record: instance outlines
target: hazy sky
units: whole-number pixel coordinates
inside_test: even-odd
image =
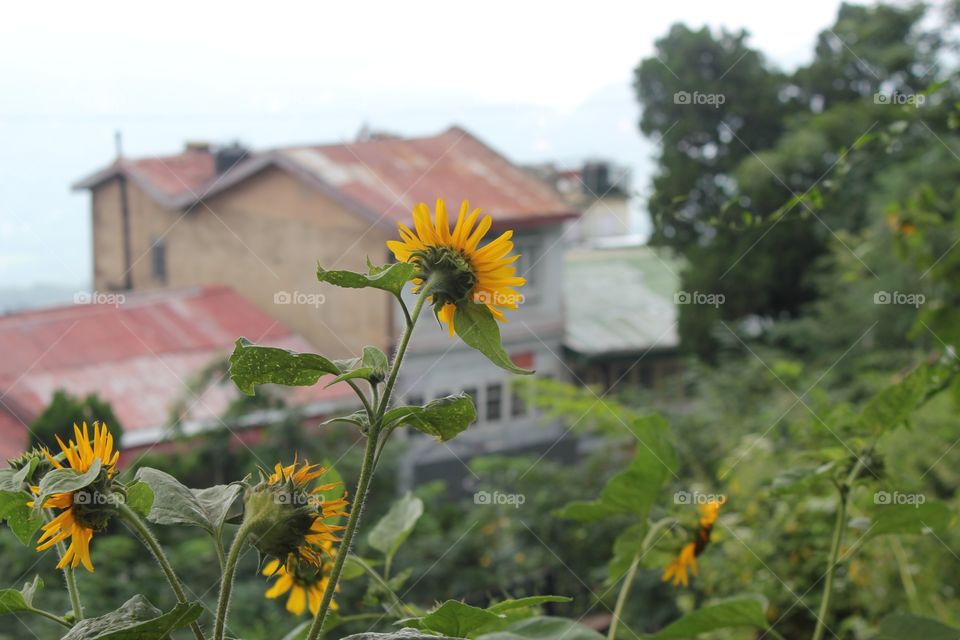
[[[780,67],[789,68],[810,60],[815,34],[832,23],[840,2],[833,0],[794,2],[487,2],[471,4],[444,2],[267,3],[197,2],[153,3],[14,3],[4,8],[0,32],[0,287],[46,283],[81,285],[92,278],[88,194],[70,192],[70,183],[113,160],[113,131],[122,130],[127,155],[175,153],[186,139],[225,141],[237,139],[255,147],[351,140],[362,124],[403,134],[427,134],[460,123],[516,161],[574,160],[605,156],[634,167],[634,189],[646,190],[653,146],[641,138],[636,126],[638,113],[631,87],[632,70],[674,22],[748,29],[752,43]]]

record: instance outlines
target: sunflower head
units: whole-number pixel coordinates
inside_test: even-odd
[[[94,532],[103,530],[117,511],[117,500],[113,484],[119,452],[113,449],[113,438],[106,425],[94,422],[94,433],[91,441],[87,424],[83,423],[82,428],[74,425],[75,440],[71,440],[66,444],[57,436],[57,440],[62,450],[62,457],[72,470],[81,473],[87,472],[98,459],[101,465],[98,475],[90,484],[74,491],[54,494],[45,500],[43,507],[61,511],[42,527],[43,533],[38,541],[37,551],[42,551],[70,538],[71,542],[56,568],[65,568],[68,564],[75,568],[82,563],[89,571],[93,571],[89,553],[89,545]],[[64,469],[63,463],[44,449],[45,460],[53,469]],[[40,494],[40,486],[32,486],[32,492]]]
[[[264,555],[287,561],[292,557],[303,561],[317,568],[322,568],[322,551],[337,539],[337,533],[343,529],[339,523],[346,514],[346,492],[333,499],[323,497],[340,486],[340,482],[318,483],[313,482],[327,473],[327,469],[314,464],[295,462],[285,467],[278,462],[272,472],[261,472],[261,482],[248,490],[245,500],[245,524],[248,528],[253,546]]]
[[[498,321],[506,321],[502,309],[516,309],[523,297],[514,288],[526,284],[525,278],[516,276],[516,269],[513,265],[520,255],[509,255],[513,249],[512,231],[507,231],[482,247],[478,246],[492,226],[491,216],[480,217],[480,209],[471,210],[468,202],[464,201],[453,229],[449,226],[444,200],[437,199],[434,221],[426,204],[420,203],[413,210],[414,231],[403,224],[399,225],[400,241],[391,240],[386,243],[398,261],[417,264],[415,283],[419,288],[428,282],[428,291],[437,317],[447,324],[451,335],[455,334],[454,326],[456,310],[466,303],[484,304]]]
[[[290,613],[300,616],[308,606],[311,614],[316,615],[321,603],[323,595],[329,584],[328,563],[324,562],[320,567],[291,555],[283,562],[276,558],[268,561],[262,573],[275,581],[265,594],[267,598],[273,599],[289,593],[286,603],[286,608]],[[335,553],[331,543],[327,542],[318,550],[328,557]],[[337,604],[334,599],[330,605],[330,609],[337,609]]]

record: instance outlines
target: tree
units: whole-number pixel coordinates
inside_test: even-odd
[[[92,393],[83,398],[76,397],[62,389],[57,389],[48,405],[30,424],[31,446],[42,446],[55,451],[60,450],[56,440],[56,435],[65,441],[74,437],[73,424],[81,425],[84,421],[91,426],[95,422],[100,422],[108,425],[117,442],[122,442],[122,426],[116,417],[109,402],[100,399],[96,393]]]

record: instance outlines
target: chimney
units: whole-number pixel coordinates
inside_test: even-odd
[[[217,174],[222,174],[239,164],[249,155],[249,150],[235,141],[227,146],[218,147],[215,152],[215,166]]]

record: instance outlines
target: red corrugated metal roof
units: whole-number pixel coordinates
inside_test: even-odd
[[[456,206],[463,198],[492,215],[498,224],[536,224],[578,215],[554,188],[512,163],[464,129],[454,127],[434,136],[416,138],[382,137],[352,143],[288,147],[253,154],[223,175],[216,175],[212,153],[190,149],[177,156],[147,158],[116,163],[77,183],[76,188],[92,188],[122,170],[167,206],[190,207],[200,199],[228,189],[271,164],[289,171],[342,200],[357,211],[393,222],[410,220],[412,207],[419,202],[431,203],[440,196]]]
[[[0,316],[0,411],[25,422],[41,411],[57,389],[62,388],[79,397],[92,392],[109,401],[127,433],[161,428],[168,420],[171,405],[186,395],[192,407],[188,419],[196,421],[215,420],[238,394],[232,384],[213,385],[198,398],[191,396],[187,386],[196,373],[215,360],[229,354],[237,337],[244,336],[259,343],[302,351],[311,350],[307,342],[228,287],[215,286],[182,290],[127,294],[121,305],[81,304]],[[325,390],[319,386],[289,391],[288,400],[299,405],[321,402],[341,402],[352,393],[340,385]]]

